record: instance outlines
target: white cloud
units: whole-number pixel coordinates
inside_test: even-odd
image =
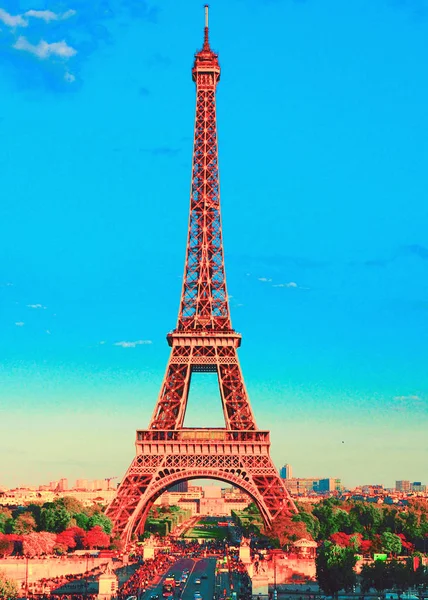
[[[27,51],[42,59],[48,58],[49,56],[54,55],[64,58],[68,58],[73,56],[78,52],[63,40],[59,42],[49,43],[44,40],[42,40],[36,45],[31,44],[24,36],[20,36],[15,43],[13,47],[18,50]]]
[[[27,307],[34,309],[45,309],[48,307],[41,305],[43,304],[28,304]]]
[[[21,327],[25,325],[25,323],[23,322],[15,322],[15,325],[19,327]]]
[[[64,75],[65,82],[66,81],[70,83],[74,82],[76,78],[72,73],[66,72]]]
[[[406,402],[409,401],[419,401],[422,399],[417,395],[403,395],[401,396],[395,396],[394,399],[396,401]]]
[[[50,330],[46,330],[46,333],[50,335],[51,334]]]
[[[31,17],[41,19],[47,22],[67,19],[68,18],[76,14],[75,10],[71,9],[63,13],[58,14],[50,10],[29,10],[23,14],[28,17]]]
[[[28,21],[24,19],[21,15],[14,16],[10,14],[4,9],[0,8],[0,20],[6,25],[12,27],[20,26],[25,27],[28,25]]]
[[[287,282],[289,283],[274,284],[273,287],[282,288],[296,288],[298,287],[297,283],[293,282]]]
[[[134,348],[139,345],[148,345],[152,344],[152,340],[139,340],[135,341],[125,341],[117,342],[113,345],[118,346],[119,346],[123,348]]]
[[[99,344],[101,345],[103,345],[107,342],[103,341],[100,341]]]
[[[263,282],[272,282],[272,279],[271,278],[261,277],[257,279],[260,281]]]

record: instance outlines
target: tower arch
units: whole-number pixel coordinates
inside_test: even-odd
[[[195,469],[190,476],[181,472],[173,473],[160,480],[158,486],[153,486],[151,498],[146,495],[141,497],[132,517],[128,522],[125,533],[125,542],[128,543],[131,539],[134,533],[142,533],[150,510],[157,499],[172,485],[185,481],[189,481],[197,479],[207,479],[224,482],[239,488],[242,492],[246,493],[256,505],[260,512],[266,526],[270,525],[269,513],[266,509],[263,499],[255,486],[238,475],[231,473],[228,475],[222,472],[207,471],[206,469]]]

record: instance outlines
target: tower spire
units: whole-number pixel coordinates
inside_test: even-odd
[[[209,41],[209,6],[207,3],[204,7],[205,13],[205,21],[204,36],[204,40],[203,49],[206,50],[210,50]]]

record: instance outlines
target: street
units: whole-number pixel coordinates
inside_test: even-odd
[[[160,600],[162,599],[162,587],[164,579],[169,576],[174,576],[175,580],[180,580],[184,569],[188,569],[190,572],[187,581],[180,586],[175,588],[174,598],[184,600],[194,600],[194,593],[199,591],[203,600],[212,600],[214,594],[215,582],[215,571],[216,559],[211,557],[209,558],[200,558],[195,559],[187,558],[179,559],[170,567],[157,585],[153,587],[149,587],[146,592],[142,597],[145,600],[150,600],[151,595],[159,595]],[[195,583],[196,578],[201,580],[200,584]],[[229,594],[228,585],[226,588]],[[201,577],[206,575],[206,579]]]

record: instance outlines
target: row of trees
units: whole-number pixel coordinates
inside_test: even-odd
[[[149,513],[145,526],[144,538],[152,534],[156,534],[162,536],[166,536],[178,525],[189,519],[191,516],[191,511],[187,509],[182,509],[177,506],[163,506],[159,507],[152,507]]]
[[[111,534],[112,528],[112,523],[102,512],[102,506],[97,504],[90,507],[84,507],[82,503],[72,497],[62,497],[51,502],[41,503],[32,503],[25,507],[21,507],[12,511],[6,507],[0,507],[0,533],[9,534],[25,535],[34,532],[42,532],[61,533],[67,529],[75,527],[88,531],[97,526],[101,527],[105,533]]]
[[[41,556],[41,555],[62,554],[75,549],[98,549],[110,547],[111,543],[110,536],[104,532],[101,526],[98,525],[86,531],[76,526],[69,528],[58,534],[47,532],[31,532],[23,535],[13,534],[0,534],[0,557],[6,557],[13,553],[30,557]]]
[[[376,505],[365,502],[341,501],[330,497],[317,504],[299,504],[299,514],[277,519],[265,533],[271,540],[274,545],[283,546],[303,537],[309,537],[319,542],[330,541],[342,548],[349,547],[364,555],[371,555],[380,551],[394,556],[401,554],[411,555],[415,550],[423,552],[428,550],[428,504],[426,500],[412,500],[406,507],[392,507],[384,505]],[[251,503],[245,510],[233,512],[233,516],[246,533],[259,533],[263,531],[263,522],[255,504]]]
[[[84,507],[82,503],[71,497],[63,497],[47,503],[34,503],[11,511],[8,507],[0,507],[0,558],[14,553],[31,557],[46,554],[56,553],[61,554],[76,549],[86,549],[105,548],[111,545],[112,522],[104,514],[100,505]]]
[[[377,560],[372,563],[363,566],[359,580],[362,593],[368,593],[372,588],[381,594],[386,590],[395,589],[400,594],[411,588],[428,586],[428,575],[419,559],[415,557],[403,562],[392,560],[388,562]],[[319,586],[326,594],[336,597],[341,590],[348,592],[352,591],[357,584],[357,576],[355,570],[357,559],[356,551],[351,547],[342,547],[327,540],[320,546],[316,559],[316,575]]]
[[[417,588],[421,587],[425,588],[428,584],[428,575],[417,556],[412,559],[408,559],[405,563],[394,560],[387,562],[377,560],[370,564],[364,565],[360,574],[362,592],[366,593],[373,589],[382,594],[386,590],[395,588],[400,594],[411,588]]]
[[[329,498],[315,505],[305,504],[299,505],[299,513],[292,518],[293,522],[302,522],[312,538],[318,541],[330,540],[343,547],[353,538],[358,540],[359,551],[364,554],[374,553],[382,550],[388,553],[395,554],[402,552],[410,554],[415,550],[425,552],[428,548],[428,502],[424,499],[416,499],[410,500],[407,506],[400,507],[385,505],[377,505],[365,502],[345,501],[340,501],[334,498]]]

